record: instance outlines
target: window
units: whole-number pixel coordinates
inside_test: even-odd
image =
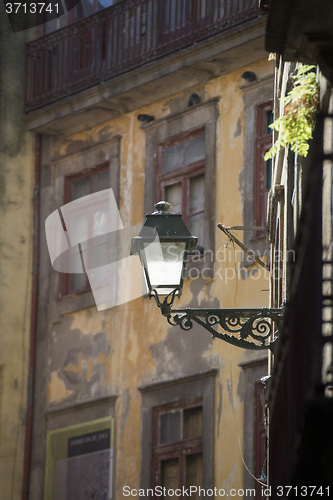
[[[205,134],[203,129],[185,137],[177,138],[162,144],[158,149],[158,159],[156,181],[156,200],[166,199],[173,207],[173,211],[182,213],[183,218],[189,229],[192,234],[198,236],[198,241],[199,245],[206,247],[204,240],[205,196],[205,181],[204,177],[205,165]]]
[[[192,270],[208,278],[214,277],[215,217],[215,173],[217,100],[213,99],[205,103],[186,109],[183,113],[175,114],[142,126],[146,133],[145,213],[151,213],[155,203],[164,198],[173,205],[173,211],[180,211],[192,234],[199,237],[199,250],[207,250],[204,259],[195,259],[195,269],[189,265],[187,271]]]
[[[105,61],[108,40],[107,23],[103,23],[99,26],[92,23],[80,27],[71,41],[73,57],[71,68],[68,70],[76,74],[83,78],[89,75],[92,67],[97,65],[98,60]],[[74,23],[110,6],[114,4],[113,0],[79,0],[75,7],[68,12],[68,24]],[[99,50],[101,54],[97,56]]]
[[[165,485],[165,487],[174,488],[170,485],[197,485],[207,489],[214,487],[214,444],[215,384],[216,370],[210,370],[178,379],[155,383],[139,388],[142,395],[142,434],[140,488],[152,488],[152,485]]]
[[[178,488],[194,486],[202,486],[203,460],[202,426],[203,420],[203,413],[202,398],[197,398],[193,400],[182,401],[161,406],[153,409],[153,454],[152,487],[161,486],[174,489]]]
[[[272,103],[270,102],[257,106],[256,140],[256,150],[255,179],[255,189],[254,198],[255,202],[254,213],[255,218],[254,222],[255,226],[266,226],[267,196],[271,187],[272,165],[272,160],[270,159],[265,161],[264,158],[265,154],[272,144],[272,130],[270,126],[273,122],[273,114]]]
[[[103,190],[112,188],[116,203],[119,207],[120,149],[121,137],[117,136],[91,147],[85,147],[80,143],[75,147],[68,150],[66,154],[54,162],[45,175],[44,200],[48,201],[45,205],[43,215],[44,219],[56,209],[60,208],[63,216],[63,207],[68,205],[68,201],[80,191],[80,195],[84,193],[84,189],[80,182],[87,175],[91,183],[85,188],[87,192],[93,189]],[[67,278],[67,285],[64,281],[64,273],[54,271],[52,276],[52,290],[53,302],[52,306],[53,316],[53,321],[58,321],[62,315],[96,305],[95,299],[90,287],[82,288],[79,293],[69,293],[69,274]],[[93,183],[93,174],[100,172],[101,175]],[[67,217],[63,229],[69,224]],[[72,194],[71,181],[74,181]],[[109,176],[109,181],[105,178]]]
[[[75,213],[71,213],[70,219],[73,225],[71,232],[77,240],[86,242],[90,240],[94,241],[93,245],[76,245],[72,247],[71,262],[73,262],[72,268],[78,260],[78,252],[80,251],[82,259],[84,255],[84,261],[93,263],[98,261],[98,257],[103,250],[103,247],[106,243],[106,237],[99,236],[105,233],[103,229],[103,222],[106,218],[103,215],[103,205],[99,202],[97,206],[93,204],[86,206],[83,213],[81,208]],[[92,171],[79,174],[65,178],[65,204],[69,203],[73,201],[93,193],[101,191],[110,187],[109,167],[108,162],[97,167]],[[86,273],[77,273],[63,274],[63,278],[62,295],[89,289],[88,279]]]

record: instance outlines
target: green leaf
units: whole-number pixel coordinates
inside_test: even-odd
[[[315,124],[317,111],[319,104],[319,90],[315,72],[316,66],[302,64],[298,66],[296,74],[291,76],[294,81],[294,86],[285,97],[280,99],[284,104],[284,115],[276,119],[270,126],[280,134],[274,145],[266,153],[264,158],[265,160],[273,158],[281,147],[285,147],[289,144],[292,151],[295,151],[299,155],[306,157],[309,149],[308,141],[312,138],[312,134]]]

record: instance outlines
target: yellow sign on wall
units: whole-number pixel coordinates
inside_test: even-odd
[[[96,498],[108,500],[112,499],[112,481],[114,436],[114,421],[113,417],[108,417],[47,432],[47,450],[45,484],[45,500],[91,500]]]

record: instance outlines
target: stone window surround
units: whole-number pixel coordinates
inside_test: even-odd
[[[254,225],[259,226],[267,225],[267,208],[265,212],[265,205],[268,206],[268,194],[269,188],[266,193],[261,193],[263,187],[262,184],[262,176],[267,184],[266,173],[266,167],[267,163],[264,159],[263,154],[271,147],[272,141],[272,130],[265,130],[266,122],[266,113],[273,111],[273,101],[272,101],[257,105],[256,120],[256,141],[255,146],[256,150],[255,169],[254,207]],[[264,191],[268,188],[264,185]],[[266,197],[267,203],[264,202]]]
[[[139,388],[142,396],[142,427],[141,438],[142,442],[141,451],[141,459],[140,488],[151,488],[152,436],[152,409],[157,406],[178,401],[201,397],[203,398],[203,434],[202,438],[203,444],[203,488],[214,488],[214,470],[213,466],[214,448],[215,383],[217,370],[215,369],[209,371],[175,380],[159,382],[154,384],[147,385]]]
[[[66,204],[71,202],[77,198],[72,199],[72,195],[71,191],[73,183],[89,178],[90,180],[90,192],[86,194],[91,194],[92,184],[91,180],[93,176],[102,172],[108,172],[108,182],[110,185],[110,173],[109,162],[105,163],[97,166],[91,170],[85,171],[78,174],[65,177],[65,195],[64,199]],[[72,294],[81,292],[90,291],[90,288],[87,274],[85,274],[85,283],[82,287],[78,286],[71,289],[71,274],[64,273],[62,274],[61,295],[64,296]],[[88,235],[88,239],[92,238],[92,234]],[[109,187],[109,185],[104,186],[105,189]]]
[[[53,162],[54,182],[54,203],[55,209],[64,205],[65,189],[65,177],[90,171],[94,168],[104,163],[109,162],[110,181],[110,185],[113,189],[116,201],[119,205],[120,154],[120,144],[121,138],[116,136],[108,142],[84,149],[78,152],[61,158]],[[91,290],[70,294],[65,296],[61,296],[61,285],[62,275],[54,270],[51,282],[53,299],[52,306],[52,322],[58,321],[60,316],[71,312],[96,305]]]
[[[142,128],[146,133],[146,157],[145,180],[145,213],[152,213],[154,204],[161,200],[155,200],[155,182],[156,158],[158,145],[182,135],[188,134],[202,128],[205,128],[205,144],[206,148],[205,169],[205,241],[209,243],[209,249],[214,256],[215,242],[215,189],[211,189],[215,184],[215,171],[217,143],[216,136],[216,126],[218,115],[218,110],[217,106],[219,99],[215,98],[208,101],[186,109],[183,112],[170,115],[142,126]],[[214,262],[195,262],[195,267],[199,269],[205,268],[205,277],[214,277]]]
[[[254,480],[250,473],[254,474],[254,450],[255,446],[254,442],[255,438],[254,432],[255,418],[255,410],[254,406],[255,402],[255,383],[259,381],[262,377],[267,376],[268,368],[268,361],[267,354],[261,355],[257,357],[255,356],[250,360],[239,364],[244,371],[244,455],[244,461],[246,465],[244,468],[244,489],[250,489],[254,488]]]
[[[75,403],[71,405],[68,404],[47,410],[45,413],[46,419],[46,425],[47,431],[55,430],[72,425],[79,424],[106,417],[115,417],[115,407],[118,395],[113,395],[85,402]]]
[[[163,462],[175,459],[178,459],[177,467],[178,475],[182,486],[185,486],[187,473],[186,468],[186,458],[198,455],[202,456],[202,425],[201,428],[201,433],[184,437],[183,433],[185,424],[185,412],[188,410],[202,408],[202,398],[200,398],[182,400],[153,408],[153,440],[152,480],[153,482],[152,487],[159,486],[162,481],[162,474]],[[173,411],[179,414],[179,439],[175,440],[168,440],[160,441],[160,433],[162,425],[162,415],[173,415]],[[200,469],[202,476],[202,467]],[[183,426],[181,423],[183,420]]]

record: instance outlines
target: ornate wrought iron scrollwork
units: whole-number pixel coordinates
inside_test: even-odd
[[[199,324],[211,333],[213,337],[218,338],[236,346],[247,349],[256,350],[269,349],[273,350],[276,344],[278,332],[280,328],[283,315],[283,310],[279,308],[270,309],[266,308],[260,309],[195,309],[171,310],[172,305],[175,294],[167,298],[167,304],[158,303],[167,319],[168,323],[173,326],[178,326],[183,330],[187,331],[192,329],[195,323]]]
[[[187,313],[182,315],[175,314],[172,318],[171,314],[167,317],[168,323],[173,326],[177,326],[177,325],[181,327],[181,329],[186,331],[192,329],[193,325],[193,323],[191,320],[191,310],[187,310],[186,309]]]

